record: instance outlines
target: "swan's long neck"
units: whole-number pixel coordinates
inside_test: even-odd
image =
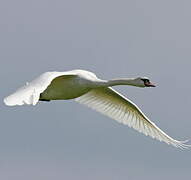
[[[122,78],[120,79],[114,79],[106,81],[103,82],[103,85],[108,87],[113,86],[120,85],[124,85],[137,86],[141,86],[139,85],[138,85],[136,79],[132,78]]]

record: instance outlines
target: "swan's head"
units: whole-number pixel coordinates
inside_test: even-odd
[[[135,79],[137,86],[142,87],[155,87],[157,86],[152,83],[151,82],[149,79],[150,78],[144,77],[139,77]]]

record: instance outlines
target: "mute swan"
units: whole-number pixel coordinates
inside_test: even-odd
[[[160,129],[144,115],[142,111],[132,102],[128,99],[113,89],[112,90],[111,86],[122,85],[127,85],[141,87],[155,87],[155,85],[150,82],[148,78],[144,77],[133,78],[129,79],[125,78],[124,79],[102,80],[96,77],[94,73],[88,71],[82,70],[71,70],[73,71],[59,72],[46,72],[41,75],[36,79],[17,90],[17,91],[4,99],[5,104],[9,106],[19,105],[30,104],[36,105],[38,101],[42,101],[74,99],[78,102],[87,106],[99,112],[104,114],[117,121],[135,129],[144,134],[165,142],[165,143],[170,144],[176,147],[183,148],[191,147],[191,145],[184,144],[188,141],[178,141],[172,138],[165,133]]]

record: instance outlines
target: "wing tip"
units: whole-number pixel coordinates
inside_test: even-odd
[[[3,100],[4,104],[8,106],[22,105],[25,103],[21,102],[20,103],[12,101],[9,96],[7,98],[6,96]]]
[[[184,149],[190,149],[191,148],[191,144],[186,144],[191,140],[186,140],[182,141],[175,141],[171,143],[168,144],[172,144],[174,146],[183,150]]]
[[[14,104],[9,101],[9,95],[7,98],[6,96],[3,100],[4,104],[8,106],[13,106]]]
[[[37,98],[32,100],[27,100],[29,101],[25,100],[15,100],[14,98],[14,100],[9,96],[8,96],[4,98],[3,101],[6,106],[14,106],[19,105],[17,106],[27,105],[31,105],[35,106],[38,102],[38,99]]]

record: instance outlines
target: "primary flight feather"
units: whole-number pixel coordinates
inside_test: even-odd
[[[149,79],[145,77],[116,79],[108,80],[102,80],[96,77],[94,73],[88,71],[82,70],[72,70],[74,71],[58,72],[48,72],[44,73],[34,80],[19,89],[14,93],[4,99],[5,104],[9,106],[29,104],[36,105],[38,101],[65,100],[70,99],[74,99],[78,102],[87,106],[99,112],[104,114],[117,121],[135,129],[144,134],[150,136],[173,146],[181,148],[186,148],[191,146],[186,144],[185,145],[186,141],[179,141],[172,138],[165,133],[146,117],[144,114],[135,104],[110,87],[118,85],[128,85],[140,87],[155,87],[155,85],[151,83]]]

